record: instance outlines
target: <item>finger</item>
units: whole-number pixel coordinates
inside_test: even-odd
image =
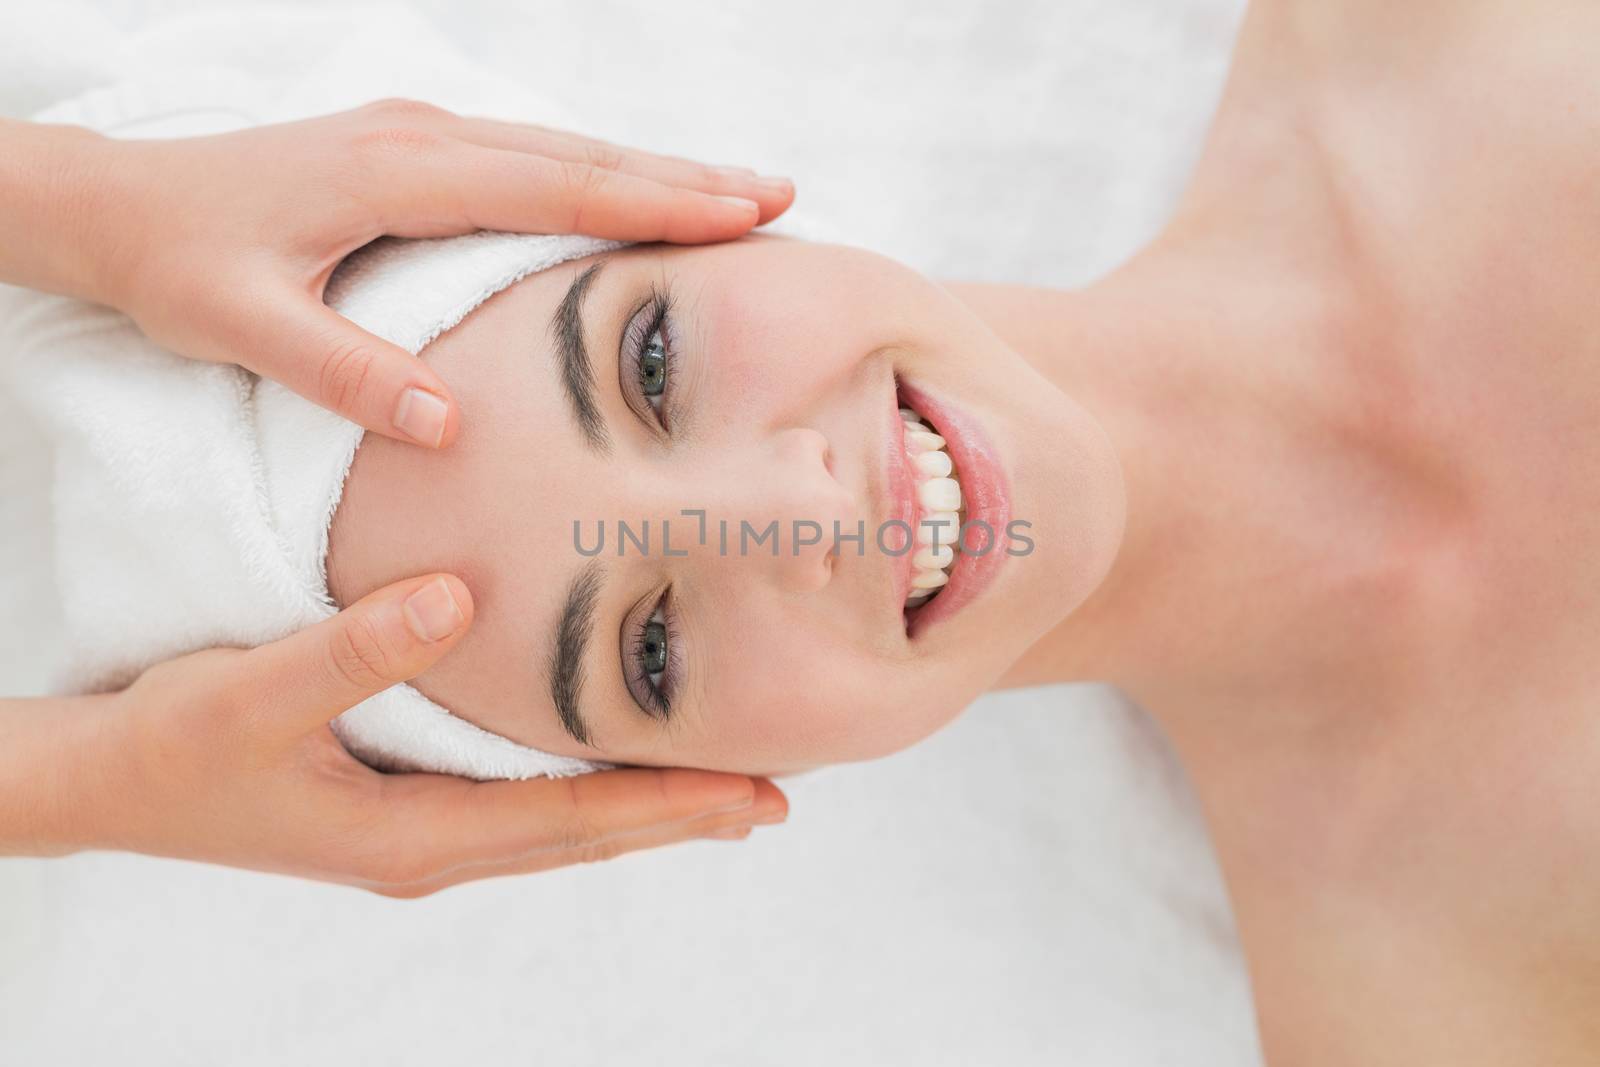
[[[385,895],[403,898],[414,898],[428,895],[459,884],[493,878],[532,874],[578,864],[607,861],[630,853],[660,848],[700,839],[741,840],[748,837],[753,827],[783,822],[787,815],[786,804],[757,816],[763,806],[759,801],[752,809],[704,816],[686,821],[652,826],[612,836],[599,843],[579,849],[544,851],[514,859],[462,866],[443,873],[412,882],[368,887]]]
[[[387,780],[381,808],[391,815],[389,826],[380,834],[391,853],[410,857],[406,867],[419,877],[435,877],[469,866],[520,861],[544,853],[574,855],[600,847],[614,837],[726,813],[747,820],[787,812],[786,798],[771,782],[711,772],[677,769],[632,768],[563,778],[510,782],[475,782],[424,775],[394,776]]]
[[[785,178],[758,175],[747,168],[713,166],[679,157],[656,154],[548,128],[479,118],[451,116],[444,127],[450,135],[479,146],[545,156],[549,158],[637,176],[666,185],[711,194],[749,199],[760,205],[759,223],[770,222],[790,206],[794,197],[793,183]]]
[[[533,233],[568,233],[628,241],[663,241],[688,244],[730,240],[748,232],[758,221],[761,206],[751,200],[724,197],[666,185],[638,176],[515,151],[486,148],[442,137],[429,145],[404,148],[404,161],[383,167],[371,189],[383,231],[397,236],[428,237],[486,229]]]
[[[473,601],[464,583],[452,575],[436,574],[401,581],[369,594],[336,615],[278,641],[245,652],[245,676],[266,698],[261,703],[293,730],[318,727],[372,695],[423,672],[452,648],[473,621]]]
[[[442,447],[454,441],[459,425],[459,411],[443,381],[420,359],[364,330],[306,293],[287,293],[269,312],[255,316],[262,334],[241,346],[241,364],[259,375],[275,379],[307,399],[384,436],[429,447]]]

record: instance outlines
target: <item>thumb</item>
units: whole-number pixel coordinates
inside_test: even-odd
[[[245,671],[261,691],[275,694],[274,706],[298,727],[317,728],[372,695],[424,672],[458,642],[473,618],[473,601],[464,583],[452,575],[436,574],[398,582],[369,594],[336,615],[278,641],[245,652]]]
[[[319,301],[301,292],[287,295],[271,315],[256,317],[268,335],[250,346],[249,361],[239,360],[253,372],[276,380],[307,399],[383,436],[431,447],[442,447],[453,441],[459,422],[459,412],[444,382],[419,358],[363,329]]]

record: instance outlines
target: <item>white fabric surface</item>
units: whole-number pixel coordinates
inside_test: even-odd
[[[1242,967],[1220,882],[1183,776],[1146,717],[1109,689],[1084,685],[988,697],[935,739],[895,758],[791,781],[792,821],[736,846],[707,843],[593,867],[468,887],[414,904],[239,872],[120,855],[0,863],[0,1060],[33,1063],[211,1064],[490,1061],[513,1049],[561,1064],[1243,1064],[1259,1062]],[[1004,7],[895,0],[733,8],[707,2],[497,5],[428,0],[436,30],[369,15],[358,40],[251,37],[220,63],[438,40],[461,50],[499,79],[562,96],[592,134],[793,175],[805,203],[849,235],[938,276],[1070,285],[1107,269],[1155,230],[1183,182],[1219,90],[1241,0],[1033,0]],[[182,39],[132,39],[131,31],[179,11],[231,19],[231,5],[184,0],[110,0],[0,15],[0,111],[13,115],[182,52]],[[29,623],[0,634],[0,692],[35,688],[59,646],[59,625],[40,579],[50,546],[15,519],[41,483],[10,412],[0,412],[0,597],[30,607]],[[331,105],[399,92],[450,102],[451,73],[397,63],[391,77],[348,86]]]

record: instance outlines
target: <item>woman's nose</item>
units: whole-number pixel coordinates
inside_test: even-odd
[[[736,563],[759,566],[789,592],[819,591],[831,579],[836,532],[843,537],[853,537],[862,518],[855,500],[834,475],[827,437],[810,428],[787,428],[770,436],[761,448],[750,451],[748,461],[729,471],[723,490],[729,530],[728,555],[740,557]]]

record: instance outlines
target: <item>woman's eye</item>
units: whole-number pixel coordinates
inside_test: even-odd
[[[667,377],[667,353],[662,331],[658,326],[650,335],[639,358],[639,380],[641,391],[655,409],[660,409],[660,397],[665,393]]]
[[[629,689],[642,709],[659,720],[667,720],[671,714],[673,692],[677,684],[665,594],[650,616],[635,633],[632,653],[633,663],[629,672],[634,676]]]
[[[649,421],[653,414],[657,429],[668,430],[670,382],[673,359],[672,329],[670,320],[671,302],[668,292],[654,289],[650,299],[633,313],[627,324],[619,351],[620,387],[642,420]]]

